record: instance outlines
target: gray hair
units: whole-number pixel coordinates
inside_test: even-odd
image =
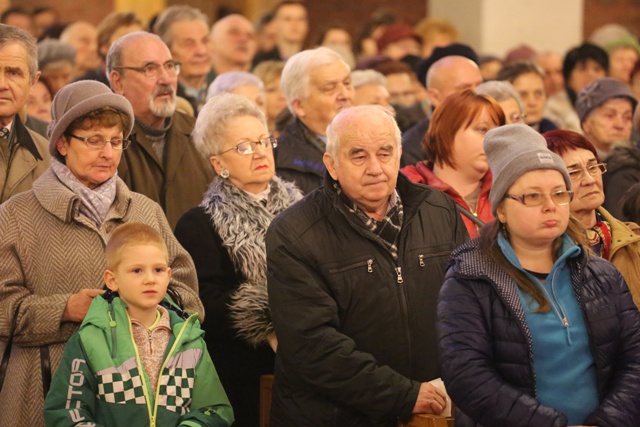
[[[221,93],[208,100],[198,115],[192,134],[194,144],[199,153],[208,161],[212,155],[219,154],[224,144],[223,135],[225,130],[231,119],[238,117],[247,116],[254,117],[258,119],[264,127],[266,133],[268,130],[265,116],[255,104],[244,96],[228,93]]]
[[[203,13],[199,9],[184,5],[170,6],[163,12],[159,16],[153,27],[153,32],[159,36],[170,48],[171,46],[173,36],[171,32],[171,28],[174,23],[180,21],[185,21],[202,20],[209,28],[209,18]]]
[[[42,70],[46,68],[57,68],[67,63],[73,66],[75,65],[76,49],[71,45],[55,39],[46,39],[37,44],[38,69]]]
[[[492,96],[498,103],[505,101],[511,98],[515,100],[521,113],[525,112],[524,106],[520,96],[511,83],[507,81],[488,81],[479,85],[476,89],[476,94]]]
[[[231,92],[239,87],[248,85],[257,87],[265,99],[265,92],[264,85],[261,79],[251,73],[242,71],[232,71],[223,73],[217,76],[208,88],[206,98],[207,100],[222,93]]]
[[[354,89],[365,85],[378,85],[382,86],[386,88],[386,77],[381,73],[377,71],[370,69],[365,70],[356,70],[351,72],[352,85]]]
[[[111,83],[111,79],[110,75],[112,70],[119,68],[123,65],[122,58],[125,45],[134,39],[143,38],[152,38],[162,42],[161,38],[155,34],[144,31],[137,31],[125,35],[117,39],[110,47],[106,57],[106,73],[110,83]],[[124,74],[124,70],[122,70],[122,74]]]
[[[299,52],[288,59],[282,73],[281,84],[286,97],[289,110],[295,115],[292,105],[293,100],[302,100],[309,96],[309,85],[310,81],[309,74],[311,70],[323,66],[339,62],[343,64],[349,69],[351,69],[338,53],[326,47],[318,47],[318,48],[306,50]]]
[[[27,54],[27,63],[31,82],[34,83],[38,69],[38,60],[36,43],[36,39],[27,32],[26,31],[16,27],[4,24],[0,24],[0,48],[12,43],[17,43],[23,46]]]
[[[341,142],[341,137],[345,129],[357,130],[362,124],[359,122],[364,119],[371,123],[375,129],[389,129],[393,135],[398,150],[401,150],[402,144],[401,132],[398,126],[393,109],[378,105],[360,105],[346,108],[339,112],[328,126],[326,132],[327,139],[325,152],[331,155],[334,162],[338,163],[338,154]],[[346,119],[350,119],[347,127],[344,122]],[[359,121],[354,123],[354,119]]]

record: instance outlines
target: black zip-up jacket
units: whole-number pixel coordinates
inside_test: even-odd
[[[455,250],[452,256],[453,262],[442,287],[438,308],[439,343],[443,378],[448,392],[457,408],[456,426],[562,427],[568,425],[566,416],[553,408],[542,405],[536,400],[535,375],[530,331],[514,283],[510,277],[477,248],[477,238]],[[640,427],[640,314],[621,275],[612,264],[594,255],[585,257],[584,253],[568,260],[574,291],[586,322],[592,354],[596,367],[597,387],[600,405],[583,423],[588,426],[611,427]]]
[[[271,427],[352,426],[397,426],[398,419],[409,419],[416,400],[420,383],[440,376],[436,351],[436,301],[451,251],[467,239],[466,229],[450,198],[438,190],[410,182],[403,174],[399,175],[397,187],[404,210],[404,219],[398,242],[399,260],[395,260],[379,238],[356,224],[357,218],[349,212],[332,187],[332,182],[327,173],[324,185],[276,217],[269,228],[266,237],[269,299],[272,317],[279,343],[277,350],[270,423]]]

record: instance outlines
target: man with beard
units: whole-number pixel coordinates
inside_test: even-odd
[[[213,176],[213,170],[198,153],[190,137],[195,122],[193,118],[175,110],[177,80],[181,64],[174,61],[168,48],[158,36],[144,32],[133,32],[119,39],[111,47],[107,55],[107,74],[113,90],[127,98],[132,104],[135,116],[135,126],[130,136],[131,145],[123,154],[117,173],[133,191],[144,194],[161,205],[172,228],[185,211],[198,205]]]
[[[217,75],[230,71],[249,71],[254,56],[256,52],[256,37],[255,30],[251,22],[243,16],[238,14],[231,14],[217,21],[212,27],[210,34],[210,39],[213,71]]]

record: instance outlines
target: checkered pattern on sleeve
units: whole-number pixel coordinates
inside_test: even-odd
[[[202,353],[201,349],[194,348],[178,353],[168,361],[161,375],[159,383],[159,388],[158,405],[166,407],[167,411],[178,412],[182,415],[186,414],[189,410],[192,398],[192,392],[195,381],[195,370]]]
[[[98,389],[97,398],[106,402],[117,404],[124,404],[129,403],[146,404],[141,374],[134,358],[128,360],[120,366],[103,370],[97,373]]]

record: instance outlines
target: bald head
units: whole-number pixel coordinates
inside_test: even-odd
[[[428,95],[434,107],[438,107],[449,94],[467,89],[475,89],[482,81],[482,77],[479,68],[476,63],[465,57],[459,56],[447,56],[435,62],[429,69],[426,80],[428,91]]]
[[[256,51],[256,40],[255,29],[253,25],[248,19],[241,15],[237,14],[231,14],[219,20],[213,25],[210,35],[210,47],[212,55],[213,66],[217,74],[219,74],[229,71],[248,71]]]

